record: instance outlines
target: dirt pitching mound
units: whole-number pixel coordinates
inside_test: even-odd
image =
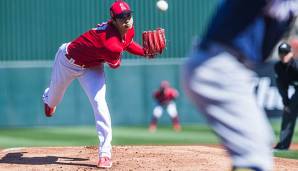
[[[231,162],[226,153],[221,147],[195,146],[113,146],[113,165],[110,171],[127,170],[165,170],[169,171],[180,170],[202,170],[206,171],[225,170],[230,170]],[[0,152],[0,170],[8,170],[12,171],[21,170],[39,170],[62,171],[72,171],[99,170],[96,166],[98,158],[96,147],[49,147],[45,148],[37,147],[32,148],[21,148],[5,149]],[[275,158],[276,170],[297,170],[298,160]]]

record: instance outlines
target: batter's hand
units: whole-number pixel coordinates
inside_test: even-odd
[[[150,58],[154,58],[155,55],[160,54],[162,53],[166,45],[165,32],[165,30],[161,28],[157,28],[156,30],[150,31],[144,31],[142,34],[143,42],[143,46],[145,54],[145,56],[149,57]]]

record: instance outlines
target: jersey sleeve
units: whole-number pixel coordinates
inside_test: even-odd
[[[137,43],[133,41],[132,41],[126,49],[128,52],[134,54],[134,55],[145,56],[145,53],[143,47]]]
[[[157,89],[153,94],[153,98],[156,99],[158,99],[160,93]]]
[[[179,95],[178,91],[175,89],[173,89],[173,92],[174,98],[177,98]]]
[[[108,38],[105,43],[105,48],[113,53],[119,53],[123,52],[123,48],[120,43],[117,37],[115,36],[111,36],[113,37]]]
[[[166,88],[165,90],[165,94],[164,94],[166,98],[166,99],[170,100],[174,100],[175,98],[175,93],[173,89],[171,88]]]
[[[110,30],[108,30],[105,36],[104,41],[104,47],[109,55],[106,56],[104,60],[108,63],[112,65],[112,66],[116,66],[118,67],[121,62],[121,55],[123,51],[124,50],[118,37]]]
[[[123,52],[123,48],[118,44],[120,43],[117,43],[116,37],[110,39],[106,42],[105,47],[107,50],[109,54],[110,55],[106,56],[104,60],[108,63],[114,65],[119,65],[119,64],[121,61],[121,53]]]

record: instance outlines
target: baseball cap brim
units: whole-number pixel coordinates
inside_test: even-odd
[[[122,13],[115,15],[115,18],[120,18],[118,19],[129,17],[127,16],[132,16],[130,15],[134,12],[130,10],[126,10],[128,11],[123,11]]]

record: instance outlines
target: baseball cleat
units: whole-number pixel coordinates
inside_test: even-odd
[[[44,105],[44,112],[47,117],[51,117],[54,113],[56,109],[56,107],[50,108],[52,107],[49,107],[45,102]]]
[[[279,143],[274,147],[274,150],[278,151],[279,150],[287,150],[290,148],[288,147],[287,147]]]
[[[148,131],[154,133],[152,132],[156,132],[157,126],[154,124],[150,124]]]
[[[110,158],[108,157],[100,157],[100,159],[99,159],[97,167],[100,168],[111,168],[112,166],[112,162]]]
[[[181,131],[181,127],[180,124],[175,124],[174,123],[173,128],[176,132],[180,132]]]

